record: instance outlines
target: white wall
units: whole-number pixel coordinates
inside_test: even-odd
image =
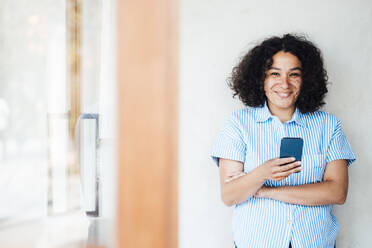
[[[350,183],[348,199],[346,205],[334,207],[340,224],[340,231],[337,242],[337,247],[369,247],[372,242],[372,216],[371,209],[372,169],[370,165],[372,161],[371,144],[372,101],[370,97],[372,88],[372,2],[366,0],[346,1],[311,1],[239,0],[233,1],[211,0],[207,1],[183,0],[181,4],[180,43],[180,118],[179,223],[179,236],[180,248],[212,247],[217,248],[232,247],[231,220],[231,209],[224,206],[220,200],[219,177],[218,170],[209,157],[210,151],[217,134],[228,114],[233,110],[243,106],[236,100],[232,99],[232,93],[226,85],[226,79],[240,56],[260,40],[273,34],[292,32],[306,33],[322,49],[332,85],[329,88],[326,110],[336,115],[343,122],[343,126],[358,160],[350,169]]]

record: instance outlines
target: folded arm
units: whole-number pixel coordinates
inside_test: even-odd
[[[256,194],[258,190],[262,187],[267,180],[279,181],[285,178],[291,174],[300,170],[299,166],[299,162],[294,162],[294,158],[281,158],[283,159],[276,158],[267,161],[248,173],[243,173],[243,163],[239,161],[225,159],[219,158],[220,175],[221,193],[222,200],[227,206],[231,206],[246,201]]]
[[[269,187],[263,187],[255,193],[257,197],[269,198],[289,203],[310,206],[336,204],[343,204],[346,200],[348,189],[348,172],[346,160],[336,160],[327,164],[324,173],[322,182],[297,186]]]

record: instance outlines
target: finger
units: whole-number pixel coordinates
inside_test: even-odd
[[[291,171],[287,171],[285,172],[276,173],[274,176],[275,179],[281,178],[285,178],[289,176],[291,174],[293,174],[289,172]]]
[[[272,167],[272,173],[274,174],[282,172],[285,172],[292,169],[293,168],[297,168],[295,167],[301,166],[301,161],[297,161],[284,165],[277,165]]]
[[[291,169],[287,171],[283,172],[276,173],[274,176],[275,178],[279,178],[283,177],[285,178],[294,173],[298,172],[302,170],[301,166],[297,166],[297,167]]]
[[[301,166],[298,166],[290,170],[291,174],[299,172],[303,169],[302,168]]]
[[[280,171],[282,172],[290,170],[297,167],[301,166],[302,162],[301,164],[301,161],[295,161],[295,162],[280,166]]]
[[[281,177],[273,179],[273,181],[280,181],[286,178],[284,177]]]
[[[297,159],[294,157],[290,157],[286,158],[279,158],[273,159],[272,163],[276,165],[281,165],[290,163],[295,161]]]

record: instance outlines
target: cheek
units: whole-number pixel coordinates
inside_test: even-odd
[[[295,83],[296,90],[299,92],[301,88],[302,82],[300,79],[299,81]]]
[[[292,80],[291,82],[292,88],[299,91],[301,87],[302,83],[302,80]]]
[[[270,91],[270,89],[274,84],[274,82],[273,81],[268,79],[269,80],[265,80],[264,85],[264,89],[266,93],[269,89]]]

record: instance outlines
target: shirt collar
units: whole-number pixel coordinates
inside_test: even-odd
[[[271,113],[268,107],[266,101],[264,105],[265,106],[258,108],[257,107],[256,117],[256,121],[259,122],[264,122],[274,117]],[[301,126],[306,126],[303,120],[303,114],[298,110],[300,109],[296,108],[294,113],[290,121],[287,121],[287,123],[295,122],[297,124]]]
[[[261,107],[257,108],[256,115],[256,121],[259,122],[264,122],[268,120],[269,119],[273,118],[272,114],[271,113],[268,108],[266,101],[263,107]]]

